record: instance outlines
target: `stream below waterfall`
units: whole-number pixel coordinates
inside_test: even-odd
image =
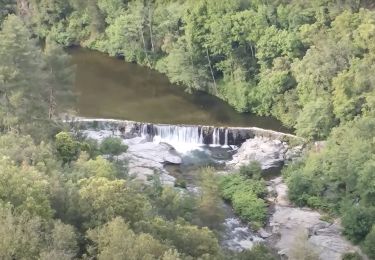
[[[184,92],[182,88],[171,84],[165,76],[155,71],[111,57],[101,53],[80,48],[73,48],[69,50],[73,58],[73,62],[76,66],[76,72],[75,89],[78,95],[77,110],[78,116],[100,119],[108,118],[148,123],[138,123],[137,131],[130,134],[135,134],[145,142],[154,144],[166,143],[174,148],[181,158],[183,163],[176,165],[165,165],[165,171],[170,175],[187,183],[187,192],[199,192],[199,169],[208,166],[214,167],[218,171],[223,170],[223,165],[232,158],[238,145],[251,136],[229,127],[257,127],[282,132],[291,132],[275,119],[268,117],[261,117],[246,113],[240,114],[222,100],[202,92],[197,92],[190,94]],[[264,240],[252,231],[248,224],[241,221],[233,212],[231,206],[222,201],[222,207],[224,214],[224,222],[218,223],[218,231],[222,246],[228,249],[238,251],[251,248],[253,244]],[[142,163],[146,162],[155,155],[155,150],[148,148],[142,152]],[[98,129],[87,131],[93,139],[102,140],[103,136]],[[105,128],[105,135],[114,135],[114,128],[108,124]],[[280,171],[270,171],[271,175]],[[98,122],[94,122],[90,127],[94,126]],[[128,130],[123,127],[124,132]]]
[[[225,170],[224,169],[225,162],[229,161],[232,158],[233,150],[227,147],[213,146],[200,147],[191,150],[182,154],[182,163],[179,165],[167,165],[166,170],[173,176],[186,182],[188,191],[193,193],[195,192],[199,192],[199,175],[202,167],[212,167],[219,171]],[[235,215],[230,205],[223,201],[221,203],[222,212],[224,216],[224,221],[220,223],[212,223],[212,226],[216,226],[220,235],[220,242],[223,247],[235,251],[241,251],[245,249],[250,249],[256,243],[264,242],[264,240],[254,233],[251,229],[248,224],[242,221]]]

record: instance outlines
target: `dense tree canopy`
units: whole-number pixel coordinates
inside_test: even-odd
[[[188,91],[203,90],[219,97],[241,112],[248,112],[275,117],[308,141],[327,140],[323,147],[312,147],[302,159],[291,164],[283,171],[289,187],[289,196],[296,205],[317,208],[342,217],[344,232],[351,240],[362,245],[367,254],[374,259],[375,165],[374,135],[375,123],[375,92],[373,71],[375,66],[375,6],[372,0],[274,0],[150,0],[0,0],[0,259],[74,259],[78,257],[113,259],[126,253],[129,259],[225,259],[215,233],[203,226],[210,226],[209,219],[221,217],[218,211],[217,183],[208,169],[201,181],[203,190],[199,197],[190,197],[156,184],[154,189],[133,183],[128,177],[126,169],[112,159],[127,150],[117,139],[107,139],[101,147],[89,140],[82,140],[66,130],[56,117],[71,108],[75,97],[72,93],[73,71],[70,60],[61,47],[79,45],[159,70]],[[256,167],[252,166],[220,180],[221,195],[231,202],[236,212],[256,226],[261,226],[266,216],[265,187]],[[261,248],[228,259],[247,259],[259,254],[271,257]]]

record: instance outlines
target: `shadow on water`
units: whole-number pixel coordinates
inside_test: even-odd
[[[202,92],[196,92],[192,94],[188,94],[181,88],[170,83],[167,77],[153,70],[120,60],[95,51],[78,48],[69,49],[76,67],[76,77],[75,88],[79,96],[78,100],[77,109],[80,116],[99,118],[111,118],[156,123],[225,126],[253,126],[285,132],[291,132],[275,119],[268,117],[261,117],[250,114],[237,112],[222,100]]]

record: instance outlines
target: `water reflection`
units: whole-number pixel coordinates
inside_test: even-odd
[[[204,93],[198,93],[190,94],[186,93],[180,88],[172,85],[164,75],[152,70],[114,58],[109,57],[98,52],[78,48],[70,50],[76,67],[76,91],[80,94],[77,107],[80,116],[99,118],[112,118],[157,123],[206,125],[223,126],[253,126],[287,132],[277,120],[270,118],[238,113],[223,101]]]

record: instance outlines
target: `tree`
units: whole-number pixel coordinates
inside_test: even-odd
[[[128,148],[127,146],[123,144],[121,138],[112,137],[108,137],[103,140],[100,145],[100,151],[104,154],[112,156],[110,157],[118,156],[121,154],[126,152]]]
[[[331,129],[335,124],[332,105],[330,101],[324,98],[320,98],[306,104],[304,108],[298,117],[296,126],[298,135],[306,138],[310,140],[321,140],[327,137]]]
[[[206,257],[209,259],[218,259],[220,255],[220,249],[217,238],[213,232],[206,227],[201,228],[192,225],[180,219],[174,222],[167,221],[157,216],[155,219],[148,221],[142,221],[137,224],[137,229],[138,231],[150,234],[160,241],[164,241],[173,246],[182,254],[196,258]]]
[[[149,204],[143,195],[132,192],[126,185],[125,180],[109,180],[103,177],[92,177],[88,179],[84,179],[79,182],[80,187],[79,192],[81,209],[83,216],[87,219],[86,226],[93,227],[104,223],[118,216],[123,217],[128,222],[132,224],[143,219],[149,209]]]
[[[78,252],[78,245],[76,232],[72,226],[64,224],[60,221],[55,221],[54,226],[49,236],[47,236],[48,240],[46,244],[48,244],[47,248],[41,252],[40,257],[41,260],[59,259],[64,260],[70,260],[75,259]]]
[[[49,71],[48,80],[47,78],[49,95],[48,102],[48,112],[49,120],[57,116],[62,112],[64,112],[68,109],[71,109],[72,105],[74,102],[75,97],[73,93],[73,67],[71,66],[71,62],[70,57],[63,49],[50,39],[47,39],[46,46],[44,50],[44,58],[46,62],[46,70]]]
[[[52,217],[53,213],[50,203],[50,191],[48,179],[44,174],[36,170],[34,167],[25,165],[18,167],[7,158],[2,158],[0,161],[0,200],[7,203],[11,203],[18,212],[28,211],[33,216],[39,216],[45,219],[48,219]]]
[[[25,131],[29,128],[42,128],[48,116],[46,98],[45,100],[44,79],[45,73],[43,70],[43,60],[41,52],[32,38],[30,33],[27,29],[22,20],[14,15],[10,15],[4,22],[0,34],[0,113],[0,124],[2,129],[19,131]]]
[[[342,222],[344,229],[344,233],[347,235],[349,239],[357,243],[360,241],[364,240],[368,233],[370,233],[372,226],[375,222],[374,216],[375,208],[367,208],[357,205],[359,206],[353,206],[346,210],[345,210],[344,214],[342,218]]]
[[[41,219],[36,216],[32,217],[27,212],[23,212],[19,215],[15,214],[11,206],[1,203],[0,208],[0,259],[30,259],[35,260],[39,258],[39,253],[43,246],[43,231],[44,225]]]
[[[364,241],[364,242],[363,246],[366,253],[370,258],[375,258],[375,250],[374,246],[375,242],[375,225],[373,225],[370,232],[367,235]]]
[[[201,189],[197,203],[198,210],[197,214],[202,226],[207,226],[211,228],[221,224],[223,220],[223,212],[221,206],[221,201],[219,195],[219,190],[218,181],[213,168],[203,168],[200,173],[200,185]]]
[[[162,258],[164,254],[169,255],[168,248],[150,235],[142,233],[140,234],[135,234],[129,227],[122,218],[118,217],[107,223],[103,226],[87,232],[87,237],[95,244],[88,250],[92,256],[97,256],[98,260],[125,259],[133,260],[146,259],[158,259]]]
[[[75,162],[73,166],[72,173],[68,173],[69,179],[75,182],[86,178],[95,177],[104,177],[110,180],[115,180],[118,174],[113,164],[107,160],[100,156],[94,159],[87,160],[84,155],[81,155],[79,159]]]
[[[59,157],[63,162],[63,164],[69,163],[77,159],[79,154],[80,148],[79,144],[73,137],[70,133],[66,132],[61,132],[56,135],[56,137],[55,146]]]

